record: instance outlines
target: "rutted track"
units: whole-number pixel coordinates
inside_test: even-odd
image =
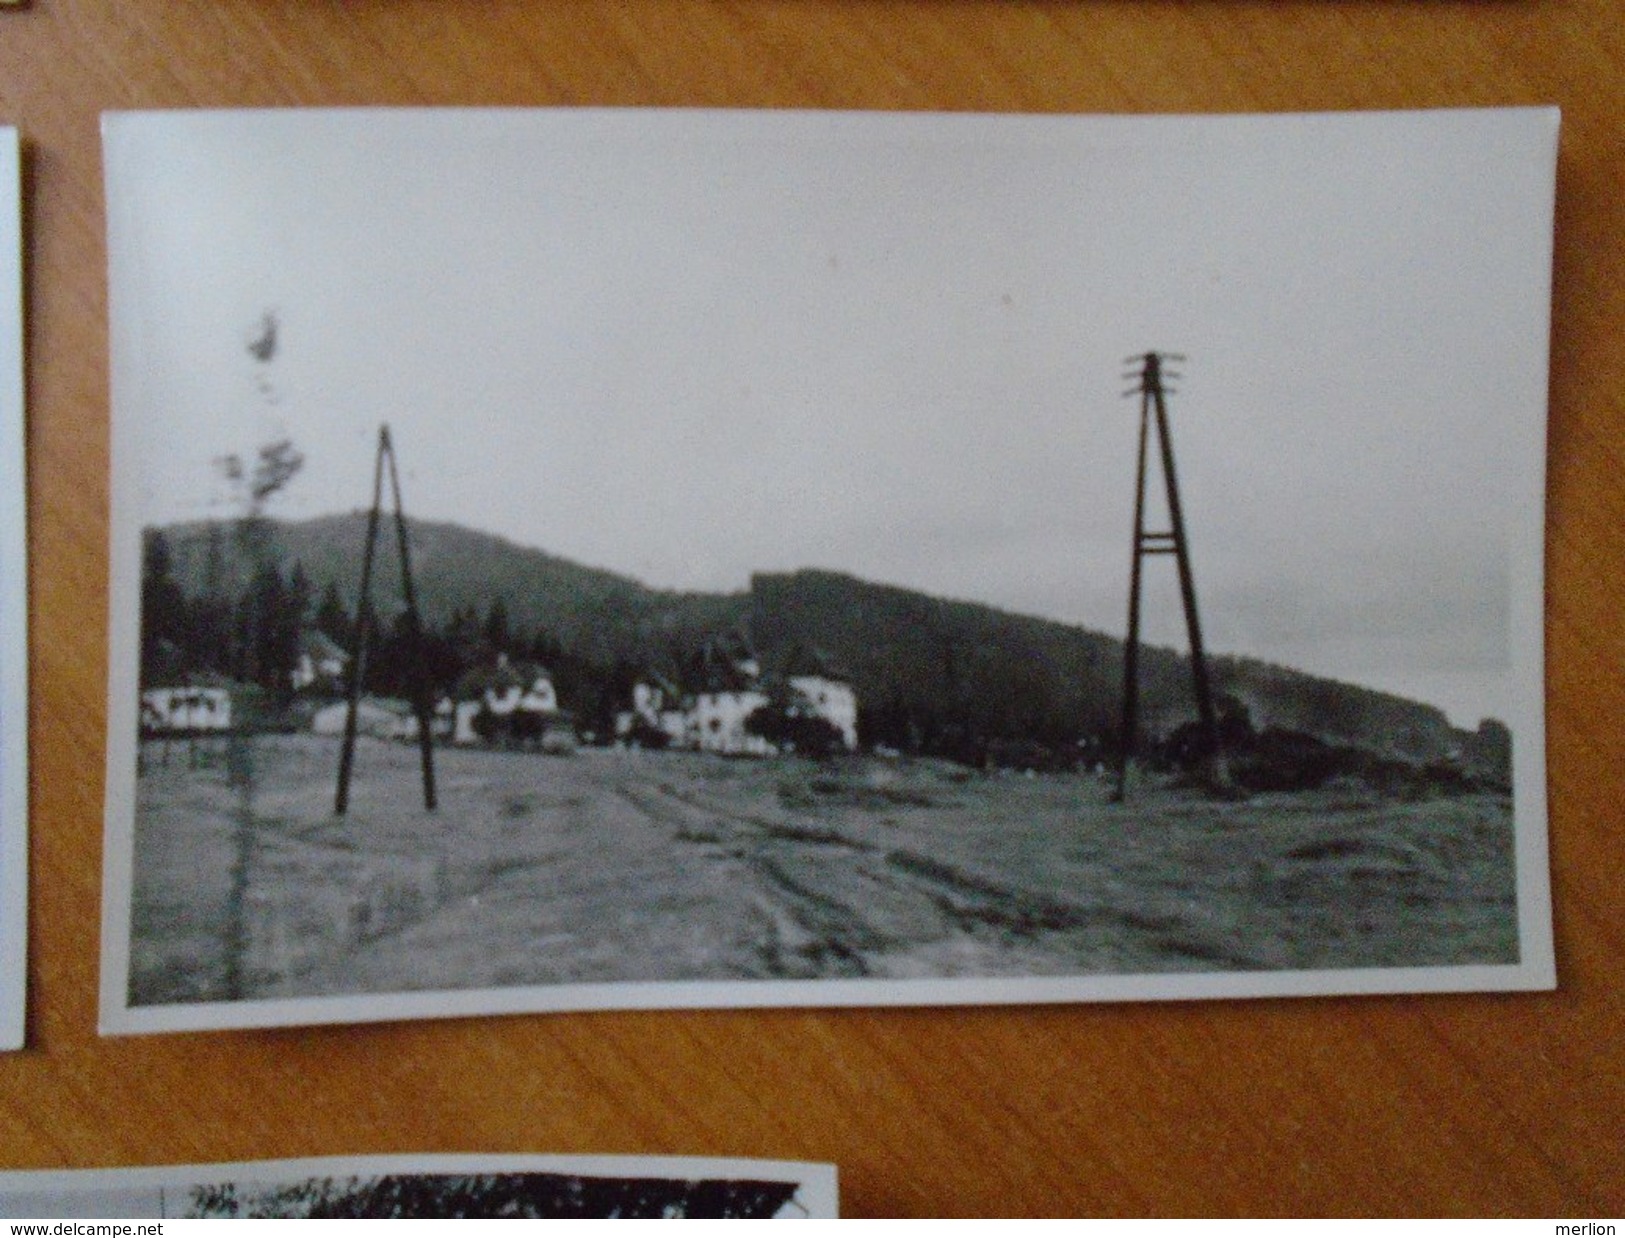
[[[639,981],[1039,975],[1505,960],[1515,941],[1507,807],[1487,799],[1411,805],[1302,799],[1214,805],[1172,791],[1125,810],[1107,804],[1103,788],[1083,778],[1000,779],[927,763],[726,761],[689,754],[584,753],[571,759],[473,751],[445,753],[440,812],[422,812],[413,753],[384,745],[365,750],[348,818],[330,816],[331,753],[302,737],[270,743],[260,755],[248,887],[252,996]],[[241,854],[242,806],[219,772],[161,767],[142,781],[132,933],[132,997],[142,1003],[221,997],[232,854]]]
[[[1140,935],[1152,950],[1240,968],[1265,966],[1264,960],[1192,931],[1178,914],[1065,900],[1004,884],[912,850],[883,849],[822,822],[731,810],[713,796],[660,783],[642,787],[617,786],[614,790],[647,817],[698,848],[705,861],[736,866],[739,877],[752,883],[767,934],[758,950],[764,976],[787,978],[873,975],[877,961],[958,936],[978,936],[1022,943],[1066,933],[1092,937]]]

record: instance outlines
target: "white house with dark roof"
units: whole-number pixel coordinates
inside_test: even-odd
[[[549,750],[573,747],[574,733],[570,718],[561,710],[552,675],[546,668],[530,662],[512,662],[504,655],[499,655],[496,665],[469,672],[458,685],[452,734],[454,744],[478,744],[494,732],[522,742],[536,740]]]
[[[731,755],[771,755],[775,750],[774,745],[762,736],[751,734],[745,727],[747,718],[770,699],[759,684],[759,663],[749,654],[733,656],[708,653],[702,684],[694,694],[688,710],[688,730],[694,744],[700,751]]]
[[[147,689],[140,693],[140,730],[143,735],[160,736],[226,732],[232,728],[232,696],[229,687],[216,683],[209,682]]]
[[[291,686],[296,693],[315,687],[338,689],[344,685],[351,659],[349,654],[323,632],[314,629],[301,632],[296,661],[290,674]]]
[[[849,679],[833,666],[829,658],[819,651],[798,645],[792,648],[783,660],[781,673],[803,707],[838,729],[848,752],[858,748],[858,705],[855,691]]]
[[[750,733],[744,724],[755,710],[768,703],[767,694],[755,688],[709,690],[696,695],[689,713],[690,731],[699,750],[727,755],[770,755],[777,750],[766,738]]]
[[[638,680],[633,686],[632,707],[616,714],[615,733],[617,740],[626,743],[641,743],[637,732],[653,733],[664,737],[664,745],[675,748],[697,748],[697,737],[692,734],[692,718],[681,691],[669,680],[651,673]]]
[[[857,698],[850,681],[829,666],[828,660],[808,652],[793,652],[773,676],[763,677],[760,662],[750,653],[721,654],[709,649],[699,685],[686,695],[668,681],[651,674],[634,685],[632,707],[617,717],[617,737],[631,742],[639,725],[662,732],[670,747],[729,755],[770,755],[779,750],[772,741],[749,730],[747,723],[752,714],[789,688],[790,711],[823,719],[836,729],[846,750],[857,750]]]
[[[794,675],[787,680],[799,698],[804,699],[815,715],[828,722],[840,732],[847,751],[855,751],[858,745],[857,724],[858,710],[855,692],[850,683],[841,679],[816,675]]]

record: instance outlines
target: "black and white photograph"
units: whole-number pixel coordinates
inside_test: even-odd
[[[0,1049],[21,1049],[25,1040],[26,989],[28,812],[27,569],[21,213],[20,208],[20,142],[16,128],[0,127]]]
[[[1396,113],[1120,117],[641,110],[377,110],[112,113],[104,119],[112,401],[111,616],[101,1026],[110,1033],[582,1009],[1048,1002],[1549,988],[1555,982],[1546,855],[1542,567],[1556,111],[1529,108]]]
[[[19,1218],[332,1219],[834,1219],[837,1215],[835,1167],[810,1163],[670,1157],[408,1156],[400,1155],[99,1170],[0,1172],[0,1216]]]

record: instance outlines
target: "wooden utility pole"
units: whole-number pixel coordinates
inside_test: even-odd
[[[372,569],[381,516],[383,482],[386,468],[392,494],[412,676],[412,703],[418,726],[425,808],[433,812],[437,806],[433,762],[432,709],[424,655],[421,623],[413,584],[405,518],[395,456],[389,429],[386,423],[380,426],[375,465],[374,483],[357,605],[357,636],[348,687],[348,705],[335,800],[335,814],[342,816],[347,811],[358,721],[358,712],[372,632],[370,596]]]
[[[1165,401],[1167,380],[1178,378],[1164,367],[1166,362],[1183,362],[1179,354],[1148,352],[1125,362],[1139,368],[1127,376],[1138,384],[1124,395],[1140,397],[1140,419],[1128,627],[1125,649],[1122,727],[1117,787],[1114,798],[1120,802],[1126,797],[1130,770],[1137,741],[1138,709],[1138,666],[1142,564],[1147,555],[1173,554],[1176,558],[1189,642],[1194,692],[1209,776],[1217,781],[1221,766],[1216,719],[1201,632]],[[1145,529],[1148,439],[1154,427],[1158,443],[1168,509],[1170,529],[1152,532]]]

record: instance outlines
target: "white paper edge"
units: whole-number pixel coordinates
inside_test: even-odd
[[[1550,862],[1547,764],[1545,607],[1548,440],[1556,191],[1561,112],[1556,107],[1540,109],[1548,155],[1542,165],[1544,199],[1551,203],[1552,225],[1542,230],[1546,248],[1539,258],[1545,330],[1539,338],[1538,395],[1534,404],[1544,414],[1524,427],[1526,456],[1539,462],[1529,477],[1530,490],[1525,501],[1528,511],[1540,513],[1540,520],[1525,522],[1522,542],[1509,546],[1513,583],[1509,636],[1513,657],[1514,707],[1518,716],[1539,724],[1525,741],[1514,738],[1513,767],[1516,881],[1521,963],[1542,990],[1557,988]]]
[[[1509,548],[1513,591],[1510,631],[1513,690],[1520,730],[1514,742],[1514,810],[1520,962],[1513,964],[1243,972],[1128,974],[974,979],[626,982],[379,993],[138,1007],[128,1006],[129,939],[138,690],[140,528],[135,484],[116,469],[118,459],[133,457],[133,429],[112,417],[111,445],[108,752],[99,1031],[108,1035],[530,1013],[630,1010],[1002,1005],[1551,990],[1557,986],[1551,909],[1545,745],[1544,619],[1545,474],[1556,165],[1561,113],[1555,106],[1213,116],[1185,115],[1087,117],[1114,126],[1175,126],[1193,121],[1335,123],[1350,116],[1396,118],[1470,114],[1518,117],[1547,148],[1540,174],[1549,216],[1537,298],[1546,329],[1538,342],[1539,417],[1528,424],[1526,449],[1541,466],[1530,469],[1528,535]],[[112,409],[126,403],[143,376],[131,324],[110,273],[109,322]],[[792,112],[833,129],[871,124],[922,125],[945,119],[968,126],[998,124],[1003,117],[960,113]],[[555,114],[636,120],[641,113],[734,124],[744,130],[782,113],[729,110],[552,109]],[[149,123],[163,112],[104,113],[102,125],[106,184],[119,174],[121,126]],[[132,222],[108,208],[109,265],[136,260]],[[1037,127],[1077,122],[1078,116],[1022,116]],[[465,109],[466,116],[510,114],[520,109]]]
[[[141,549],[134,489],[116,465],[134,450],[130,426],[114,414],[110,418],[109,625],[107,779],[104,824],[100,989],[100,1031],[116,1031],[127,1004],[133,865],[139,683],[139,639],[140,611],[139,568],[133,575],[126,565]],[[141,372],[118,286],[123,282],[112,278],[114,262],[139,249],[123,235],[124,219],[110,211],[108,217],[110,411],[129,402],[131,389],[139,384]],[[117,151],[107,139],[109,121],[104,124],[104,181],[112,182]],[[118,615],[131,615],[135,622],[120,622]]]
[[[0,771],[0,922],[0,1049],[21,1049],[26,1038],[28,847],[28,692],[26,482],[22,319],[20,142],[16,128],[0,128],[0,411],[0,576],[6,583],[0,590]]]
[[[546,1173],[589,1177],[787,1181],[800,1184],[799,1201],[813,1218],[835,1218],[838,1214],[837,1167],[828,1163],[685,1156],[576,1155],[490,1155],[468,1154],[425,1155],[395,1154],[93,1169],[0,1172],[0,1206],[9,1194],[95,1191],[234,1182],[272,1183],[322,1177],[349,1176]]]

